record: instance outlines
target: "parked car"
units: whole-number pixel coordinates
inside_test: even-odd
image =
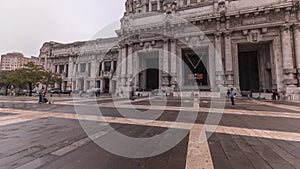
[[[64,90],[60,92],[63,94],[69,94],[69,96],[72,92],[72,90]]]
[[[61,89],[57,88],[54,88],[50,90],[49,93],[52,94],[61,94],[62,93]]]
[[[0,95],[6,95],[6,91],[0,91]]]
[[[62,90],[59,88],[54,88],[49,91],[51,97],[53,94],[60,94],[58,95],[62,94],[66,94],[70,95],[72,92],[72,90]]]

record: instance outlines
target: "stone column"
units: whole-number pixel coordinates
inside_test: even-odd
[[[222,37],[220,33],[216,33],[215,36],[215,65],[216,77],[215,81],[216,79],[216,85],[223,85],[224,83],[223,77],[222,76],[224,75],[222,65],[222,48],[221,44],[222,40]]]
[[[177,59],[176,61],[177,55],[176,44],[176,40],[172,40],[171,45],[171,56],[172,54],[171,61],[171,74],[176,76],[177,74]]]
[[[296,24],[298,25],[294,25],[294,41],[295,41],[294,43],[295,45],[294,44],[295,50],[296,65],[297,67],[299,73],[300,71],[300,24]]]
[[[169,40],[164,40],[163,49],[163,65],[162,63],[163,67],[163,84],[162,82],[163,86],[169,85],[168,84],[168,78],[167,78],[170,72],[169,71]]]
[[[157,10],[160,11],[161,10],[160,1],[161,0],[157,0]]]
[[[149,0],[149,12],[153,11],[152,10],[152,0]]]
[[[100,91],[103,92],[104,92],[104,80],[102,78],[100,81]]]
[[[123,46],[121,50],[122,50],[122,58],[121,62],[122,66],[121,67],[121,71],[122,85],[124,86],[126,85],[126,81],[127,67],[126,57],[127,53],[127,46],[125,46],[127,45]]]
[[[93,58],[92,62],[91,63],[91,76],[94,80],[95,79],[97,75],[95,74],[98,72],[97,68],[98,70],[96,58]]]
[[[101,62],[102,66],[102,70],[104,73],[105,69],[105,61],[104,60]]]
[[[226,81],[226,85],[233,85],[233,65],[232,54],[231,37],[231,33],[229,32],[225,34],[225,60],[226,76],[227,76]]]
[[[282,49],[283,65],[284,79],[285,85],[291,85],[295,84],[294,73],[295,73],[294,66],[292,51],[291,38],[290,26],[288,25],[286,25],[281,27],[281,37]]]
[[[59,73],[59,69],[60,65],[58,64],[56,68],[56,72]]]
[[[133,57],[132,52],[133,54],[132,44],[130,44],[128,45],[128,49],[127,64],[127,74],[129,78],[131,78],[133,73],[133,64],[132,66],[133,62]]]
[[[114,70],[114,61],[111,61],[111,72],[115,71]]]
[[[68,76],[69,80],[71,80],[74,74],[73,75],[74,68],[74,64],[72,59],[70,56],[69,61],[69,65]]]
[[[187,4],[188,6],[191,2],[191,0],[187,0]]]
[[[171,66],[170,64],[171,70],[172,81],[171,84],[173,85],[177,84],[177,52],[176,47],[177,43],[175,39],[171,41]]]

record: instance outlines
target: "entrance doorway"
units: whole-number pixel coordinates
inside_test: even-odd
[[[139,54],[139,65],[141,70],[144,70],[140,72],[138,77],[139,85],[139,90],[144,91],[149,91],[154,90],[159,88],[159,79],[160,75],[159,66],[159,53],[155,51],[156,52],[143,53]]]
[[[262,42],[254,44],[247,43],[243,44],[239,44],[238,60],[239,82],[241,91],[264,92],[272,92],[272,75],[274,68],[272,68],[271,44],[271,42]]]
[[[147,77],[146,78],[146,85],[147,89],[151,91],[151,90],[158,89],[159,87],[159,70],[157,69],[147,69],[146,72]]]
[[[240,87],[241,91],[251,91],[258,92],[259,88],[259,77],[258,62],[258,58],[257,51],[252,51],[250,52],[240,52],[239,55],[239,71]]]
[[[104,85],[103,92],[105,93],[109,93],[110,89],[110,80],[108,79],[104,79]]]

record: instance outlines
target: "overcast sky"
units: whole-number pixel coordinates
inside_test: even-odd
[[[27,56],[38,56],[39,50],[44,42],[51,41],[62,42],[64,43],[77,41],[88,40],[104,27],[113,22],[119,21],[124,12],[124,4],[125,0],[0,0],[0,55],[9,52],[20,52]],[[106,36],[112,36],[114,33],[113,27],[109,30],[110,34]]]

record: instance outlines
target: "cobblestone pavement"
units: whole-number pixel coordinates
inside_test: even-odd
[[[8,168],[29,169],[38,168],[91,169],[95,168],[112,169],[138,169],[142,168],[153,169],[162,169],[166,168],[175,169],[208,169],[212,168],[221,169],[248,169],[276,168],[281,169],[300,168],[300,102],[278,102],[237,99],[237,105],[233,107],[227,102],[223,112],[221,104],[211,109],[212,105],[210,99],[169,99],[166,107],[155,104],[161,102],[159,99],[150,100],[144,97],[131,102],[121,99],[114,101],[108,97],[99,98],[95,100],[87,98],[73,99],[69,97],[61,97],[51,98],[55,104],[40,105],[36,103],[36,98],[26,98],[0,97],[0,168]],[[78,120],[81,120],[90,125],[99,125],[105,122],[120,133],[135,138],[146,138],[155,136],[163,132],[168,128],[173,128],[176,132],[191,131],[177,145],[165,153],[150,158],[126,158],[115,155],[98,146],[92,140],[100,140],[111,134],[111,131],[104,127],[101,131],[95,129],[92,135],[87,136]],[[144,118],[124,118],[122,112],[133,107],[139,110],[163,110],[162,114],[155,120]],[[79,115],[75,113],[74,105],[84,107],[95,106],[100,107],[102,115],[89,114],[85,115]],[[194,113],[198,113],[195,124],[184,121],[175,121],[180,111],[184,111],[187,117]],[[208,115],[214,117],[222,116],[219,125],[204,122],[208,119]],[[199,142],[200,133],[204,129],[208,142]],[[151,103],[158,106],[149,105]]]

